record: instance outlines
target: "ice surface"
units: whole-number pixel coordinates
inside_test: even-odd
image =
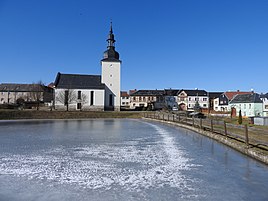
[[[23,121],[0,125],[0,200],[24,201],[33,200],[43,201],[48,200],[64,200],[68,201],[75,200],[118,200],[122,201],[143,200],[194,200],[223,201],[227,200],[231,201],[250,200],[253,196],[255,200],[268,200],[267,187],[268,189],[268,168],[214,141],[193,132],[179,128],[156,123],[137,120],[119,120],[93,120],[47,121],[43,123],[39,121],[28,122],[24,125]]]
[[[119,143],[109,143],[98,145],[77,147],[61,148],[58,147],[50,150],[41,150],[36,153],[29,155],[13,154],[15,155],[1,155],[0,170],[1,174],[6,174],[29,178],[30,179],[49,180],[63,184],[66,183],[71,183],[92,189],[104,188],[109,189],[113,186],[119,186],[130,191],[153,187],[160,187],[167,185],[176,188],[186,188],[191,189],[187,179],[181,170],[188,170],[194,165],[190,163],[189,159],[185,157],[183,151],[178,149],[174,144],[173,138],[169,136],[168,132],[156,125],[146,123],[150,126],[154,128],[157,133],[161,135],[162,139],[152,145],[151,142],[142,142],[143,138]]]

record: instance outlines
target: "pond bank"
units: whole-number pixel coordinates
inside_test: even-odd
[[[0,110],[0,120],[5,120],[26,119],[76,119],[97,118],[141,118],[142,116],[142,112],[130,111],[123,111],[119,112],[109,111],[102,112],[104,111],[46,111],[26,110],[22,111],[12,110]]]
[[[145,117],[143,118],[152,121],[156,121],[173,125],[188,129],[196,132],[222,143],[244,154],[261,162],[267,165],[268,165],[268,152],[255,147],[248,147],[243,143],[233,139],[208,131],[206,131],[202,129],[187,125],[176,122],[159,120],[158,119],[146,118]]]

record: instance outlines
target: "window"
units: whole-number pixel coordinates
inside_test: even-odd
[[[112,77],[112,74],[109,76]]]
[[[109,85],[112,86],[112,84]]]
[[[81,91],[78,91],[78,100],[81,100]]]
[[[189,101],[191,101],[191,97],[189,97]]]
[[[246,104],[244,104],[244,109],[246,109]]]
[[[81,103],[77,103],[77,109],[80,110],[81,110],[82,107],[80,106],[82,106]]]
[[[196,99],[195,97],[195,101],[199,101],[199,100],[198,96]]]
[[[215,105],[219,104],[218,103],[218,101],[215,101]]]
[[[207,104],[203,104],[203,107],[207,107]]]
[[[94,105],[94,91],[91,91],[90,94],[90,104],[91,106]]]
[[[64,100],[64,104],[67,105],[69,101],[68,102],[69,96],[69,91],[67,89],[65,92]]]
[[[251,104],[249,104],[249,109],[251,109]]]
[[[265,105],[265,109],[268,109],[268,105]]]
[[[191,108],[191,104],[189,104],[188,107]]]
[[[207,101],[207,98],[203,98],[203,101]]]
[[[109,96],[109,106],[113,106],[113,95],[111,93]]]

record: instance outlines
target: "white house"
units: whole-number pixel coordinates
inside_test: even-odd
[[[209,105],[209,98],[208,94],[205,90],[201,90],[195,89],[197,90],[180,90],[177,95],[178,97],[177,99],[180,110],[184,110],[193,111],[194,109],[195,104],[198,102],[201,108],[204,109],[208,109]]]
[[[251,94],[253,92],[243,92],[238,90],[236,91],[230,91],[222,93],[219,97],[219,98],[214,99],[214,108],[213,106],[214,111],[218,111],[225,112],[231,111],[230,107],[229,106],[229,102],[237,95],[247,94]]]
[[[129,94],[125,91],[121,91],[121,108],[129,108],[130,106],[130,98]]]
[[[107,49],[104,53],[103,59],[101,61],[102,70],[101,75],[92,75],[70,74],[66,74],[58,73],[54,84],[55,98],[55,109],[88,110],[113,110],[120,111],[120,103],[121,67],[121,62],[119,59],[119,53],[115,49],[114,45],[115,41],[111,23],[109,34],[107,40],[108,44]]]
[[[263,103],[261,99],[259,94],[253,92],[249,94],[239,94],[234,97],[229,103],[229,110],[230,112],[232,107],[238,117],[239,114],[240,109],[241,111],[242,116],[248,117],[261,116],[263,115]]]
[[[262,94],[261,93],[260,98],[263,102],[263,116],[268,116],[268,93],[264,94]]]

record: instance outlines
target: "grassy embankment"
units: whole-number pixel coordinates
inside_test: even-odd
[[[115,112],[113,111],[106,112],[100,111],[51,111],[47,111],[25,110],[21,111],[15,110],[0,110],[0,120],[5,120],[26,119],[77,119],[98,118],[141,118],[143,113],[144,112],[128,111]]]

